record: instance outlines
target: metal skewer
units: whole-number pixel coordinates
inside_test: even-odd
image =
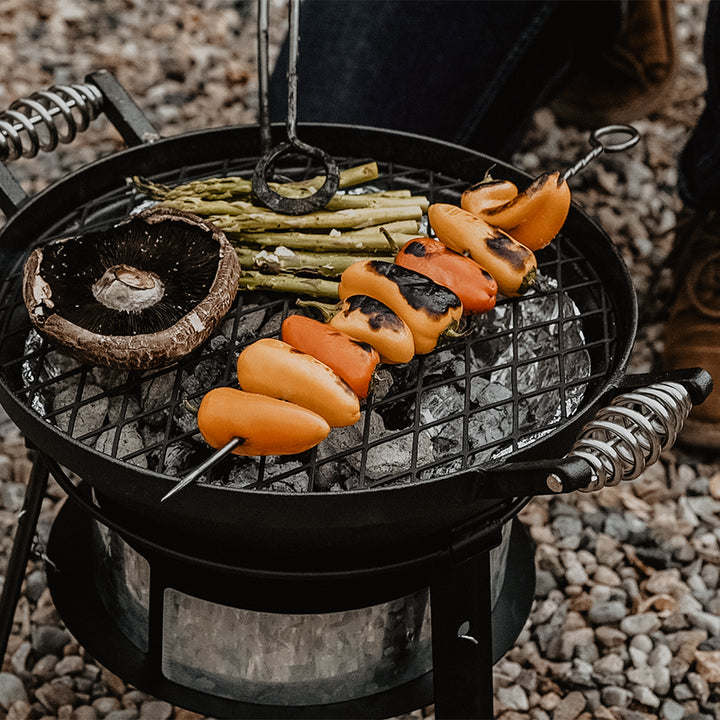
[[[210,456],[200,465],[187,475],[176,485],[162,497],[161,502],[166,500],[192,483],[196,480],[210,468],[230,453],[243,442],[242,438],[234,437],[225,445]]]
[[[628,149],[636,144],[640,138],[640,133],[635,127],[628,125],[610,125],[599,128],[593,131],[589,139],[589,143],[593,149],[585,156],[579,160],[562,174],[562,179],[566,180],[584,169],[587,165],[604,152],[618,152]],[[616,142],[611,142],[603,141],[603,138],[613,134],[619,134],[628,136],[627,140]]]

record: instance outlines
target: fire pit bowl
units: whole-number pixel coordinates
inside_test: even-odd
[[[328,453],[313,452],[298,458],[291,469],[266,461],[235,481],[232,463],[220,463],[207,478],[161,504],[160,500],[182,474],[211,454],[185,410],[213,386],[232,384],[235,358],[244,345],[260,336],[277,333],[278,320],[294,310],[295,297],[240,293],[225,320],[223,333],[167,369],[104,376],[90,366],[68,363],[50,344],[34,336],[22,299],[22,267],[29,252],[59,238],[105,228],[133,213],[140,201],[125,179],[138,174],[169,186],[193,178],[233,174],[250,176],[257,160],[258,140],[256,127],[229,127],[189,133],[133,147],[82,168],[30,199],[22,199],[0,234],[4,274],[0,302],[0,401],[24,434],[37,447],[92,486],[105,511],[152,535],[170,529],[195,544],[242,543],[259,560],[265,553],[312,565],[366,552],[402,553],[405,548],[432,547],[448,530],[513,497],[551,491],[546,479],[567,491],[592,484],[597,468],[585,457],[566,457],[583,425],[625,387],[649,381],[624,377],[638,322],[635,296],[625,264],[605,232],[574,206],[559,237],[538,255],[540,274],[551,281],[543,290],[497,303],[501,320],[479,319],[474,332],[408,364],[405,379],[382,397],[369,397],[355,437]],[[342,167],[368,160],[378,161],[380,187],[409,188],[436,201],[456,202],[460,192],[494,165],[494,174],[522,184],[529,180],[514,168],[462,147],[407,134],[346,126],[309,125],[302,128],[309,141],[326,149]],[[361,471],[344,492],[313,492],[332,472],[343,474],[349,466]],[[380,478],[367,471],[374,459],[402,445],[403,467],[388,466]],[[540,355],[527,351],[537,329],[555,339]],[[497,356],[508,385],[499,393],[489,364]],[[440,415],[427,419],[426,405],[440,405]],[[539,405],[552,408],[553,416],[538,418]],[[454,404],[442,400],[448,387],[456,391]],[[379,414],[386,424],[380,437],[374,423]],[[698,400],[704,391],[692,380],[690,390]],[[273,316],[274,330],[257,321]],[[305,480],[299,492],[293,483],[300,473]],[[398,426],[397,416],[409,418],[409,425]],[[104,88],[108,75],[93,78]],[[139,129],[130,139],[151,135]],[[94,425],[82,420],[99,416]]]

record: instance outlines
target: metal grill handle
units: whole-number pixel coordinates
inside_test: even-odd
[[[56,85],[13,102],[8,109],[0,113],[0,161],[5,162],[15,160],[21,157],[34,158],[41,150],[51,152],[61,143],[66,144],[72,142],[79,132],[85,131],[91,122],[99,116],[103,106],[103,96],[97,86],[90,84]]]
[[[663,381],[619,395],[609,405],[598,412],[593,420],[584,427],[566,458],[581,458],[587,461],[593,469],[591,482],[581,491],[592,492],[606,486],[613,486],[624,480],[634,480],[650,465],[656,462],[661,452],[673,446],[693,406],[691,395],[684,385],[671,381]],[[553,491],[561,491],[563,485],[556,476],[550,475],[547,480],[548,486]]]
[[[160,135],[112,73],[106,70],[100,70],[88,75],[84,84],[56,85],[46,90],[41,90],[13,102],[8,109],[0,113],[0,209],[9,217],[27,201],[28,196],[4,164],[15,159],[35,157],[40,151],[54,151],[60,143],[71,143],[102,111],[120,134],[125,144],[129,147],[153,142],[160,139]]]

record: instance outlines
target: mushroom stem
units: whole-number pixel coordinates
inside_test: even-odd
[[[101,277],[92,287],[93,296],[101,303],[111,309],[130,312],[139,311],[157,304],[164,295],[164,285],[161,279],[153,272],[143,270],[124,264],[109,267]]]

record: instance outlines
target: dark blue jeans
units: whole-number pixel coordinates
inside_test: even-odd
[[[546,102],[561,84],[571,63],[584,53],[591,53],[613,40],[621,22],[621,3],[605,0],[574,2],[559,0],[304,0],[301,6],[298,75],[298,122],[331,122],[396,129],[451,141],[505,160],[517,149],[535,110]],[[281,121],[286,117],[287,95],[286,83],[287,45],[278,59],[270,90],[271,118]]]
[[[705,96],[705,104],[702,114],[681,154],[679,165],[679,192],[685,204],[696,209],[711,210],[720,210],[720,1],[710,0],[704,38],[704,60],[707,78],[707,88]]]

